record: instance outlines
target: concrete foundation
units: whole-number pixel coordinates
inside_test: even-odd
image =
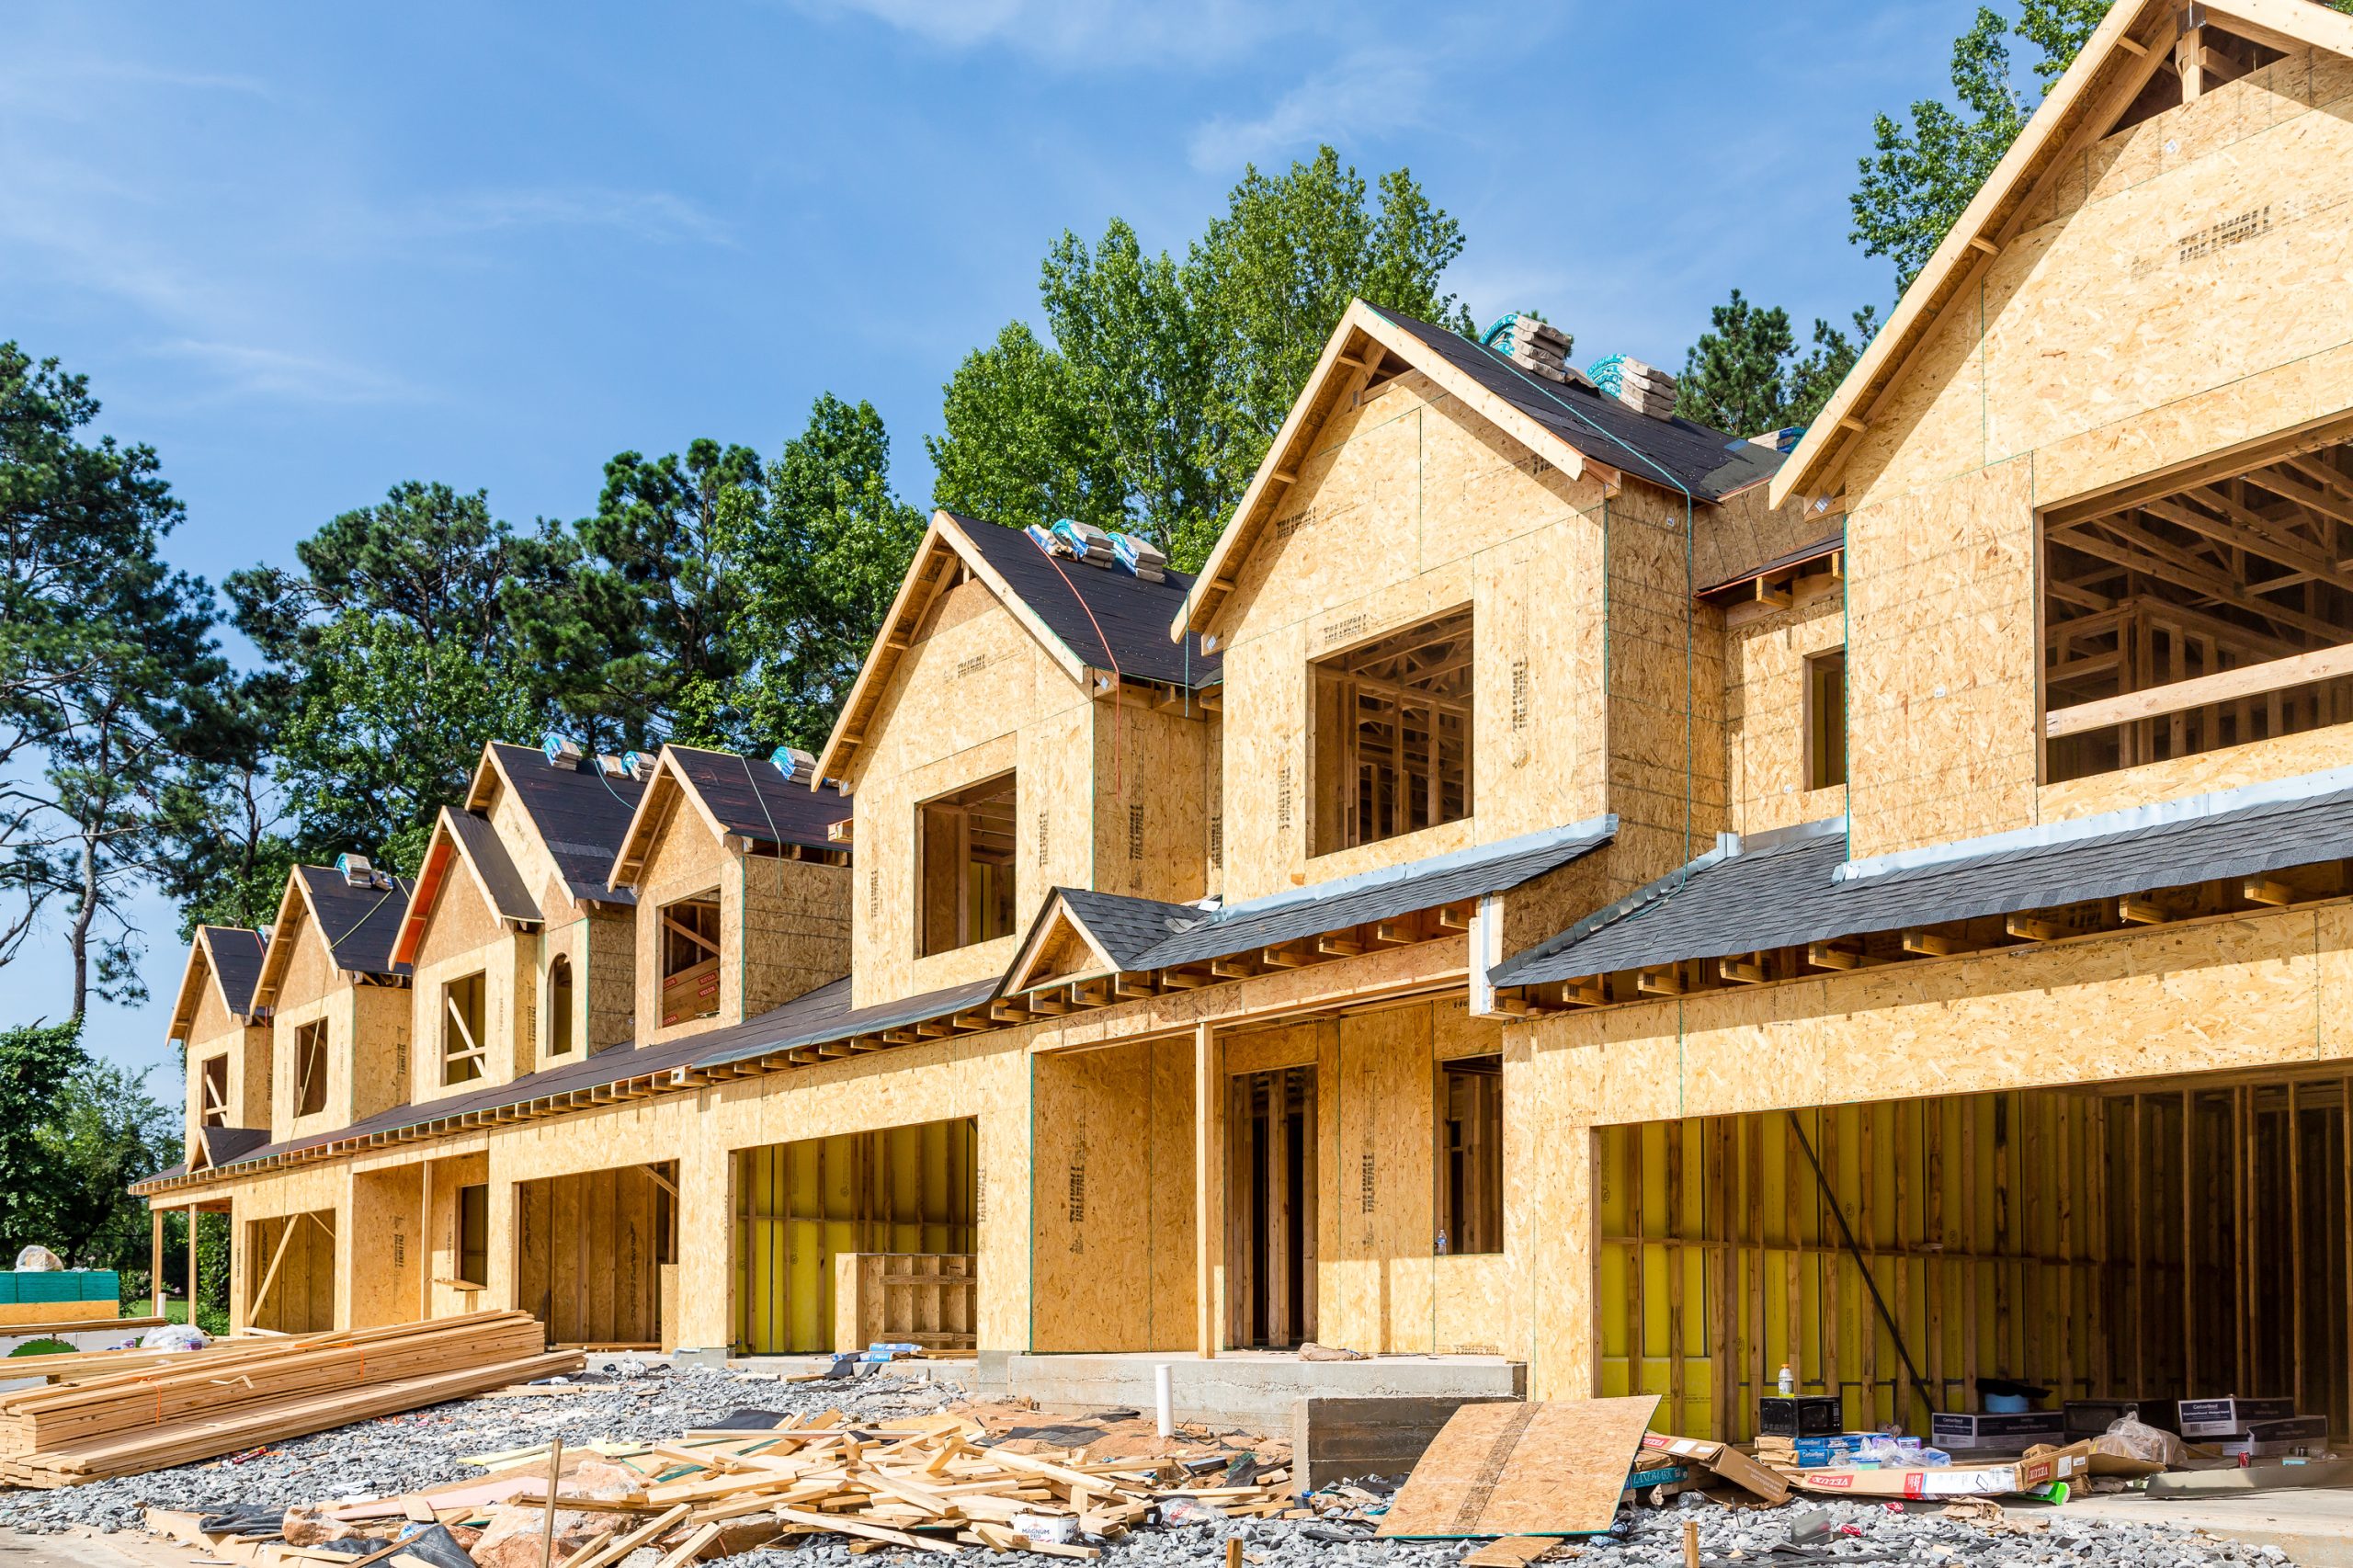
[[[1309,1396],[1440,1400],[1525,1398],[1526,1364],[1496,1357],[1381,1357],[1355,1361],[1303,1361],[1285,1352],[1237,1352],[1207,1360],[1193,1355],[1162,1353],[1040,1355],[983,1352],[979,1358],[977,1392],[1030,1397],[1041,1406],[1131,1408],[1149,1415],[1154,1407],[1154,1367],[1170,1365],[1175,1419],[1277,1435],[1290,1432],[1298,1400]]]

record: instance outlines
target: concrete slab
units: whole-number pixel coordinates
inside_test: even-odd
[[[1297,1400],[1307,1395],[1401,1398],[1524,1398],[1526,1365],[1495,1356],[1384,1356],[1352,1361],[1303,1361],[1292,1353],[1236,1352],[1209,1359],[1188,1354],[1151,1353],[983,1356],[979,1363],[980,1392],[1029,1397],[1046,1406],[1154,1409],[1154,1367],[1170,1365],[1175,1419],[1280,1435],[1290,1430]]]
[[[2004,1505],[2019,1516],[2091,1517],[2140,1524],[2163,1524],[2204,1531],[2222,1540],[2278,1547],[2298,1568],[2353,1568],[2353,1489],[2315,1489],[2195,1499],[2157,1499],[2133,1493],[2075,1498],[2059,1509],[2026,1502]]]

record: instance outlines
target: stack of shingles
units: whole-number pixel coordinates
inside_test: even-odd
[[[665,1568],[804,1537],[846,1536],[858,1551],[893,1546],[950,1555],[967,1545],[1085,1560],[1160,1511],[1188,1501],[1226,1517],[1260,1517],[1298,1510],[1282,1468],[1230,1485],[1222,1473],[1193,1478],[1183,1466],[1147,1457],[1089,1463],[1078,1450],[1058,1458],[982,1446],[983,1426],[951,1415],[866,1428],[832,1411],[767,1433],[691,1431],[674,1443],[632,1449],[607,1444],[589,1455],[543,1449],[495,1457],[515,1466],[502,1481],[465,1483],[373,1503],[291,1511],[285,1537],[313,1539],[321,1528],[409,1568],[394,1547],[421,1528],[444,1528],[482,1568],[609,1568],[642,1547],[655,1547]],[[188,1517],[151,1513],[150,1526],[260,1568],[310,1555],[299,1550],[245,1549]],[[550,1519],[549,1465],[558,1472]]]
[[[1568,365],[1567,358],[1574,346],[1569,334],[1530,314],[1521,313],[1516,317],[1510,329],[1508,357],[1518,365],[1552,381],[1563,383],[1584,379]]]
[[[479,1313],[348,1333],[290,1336],[84,1377],[0,1396],[0,1482],[29,1487],[58,1487],[182,1464],[581,1368],[578,1352],[548,1353],[542,1326],[527,1312]]]
[[[1631,358],[1621,359],[1619,394],[1620,401],[1650,416],[1664,419],[1672,417],[1677,398],[1677,379],[1654,367]]]

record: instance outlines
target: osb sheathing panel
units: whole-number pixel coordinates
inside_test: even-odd
[[[1224,722],[1222,711],[1207,714],[1202,729],[1203,761],[1201,777],[1203,800],[1203,834],[1201,855],[1204,870],[1204,896],[1222,898],[1224,883]]]
[[[561,870],[534,824],[514,791],[501,787],[486,813],[513,863],[524,886],[529,891],[547,926],[552,928],[578,918],[585,909],[574,898]],[[535,766],[527,760],[521,767]]]
[[[1985,266],[1982,289],[1955,305],[1872,421],[1848,467],[1854,849],[1861,856],[2032,824],[2041,808],[2034,779],[2033,511],[2305,425],[2353,406],[2353,317],[2313,303],[2344,298],[2353,268],[2353,113],[2345,62],[2299,53],[2098,144],[2054,183],[2041,221]],[[2150,780],[2151,788],[2196,790],[2261,776],[2222,764]],[[2239,762],[2300,768],[2301,747]]]
[[[324,1236],[315,1236],[318,1252],[305,1262],[305,1281],[315,1269],[330,1287],[347,1272],[337,1257],[349,1229],[350,1172],[339,1165],[282,1173],[269,1178],[239,1184],[228,1193],[233,1221],[230,1306],[232,1324],[240,1329],[256,1324],[249,1314],[250,1296],[267,1266],[269,1253],[265,1249],[256,1259],[251,1250],[256,1225],[311,1211],[319,1212],[335,1233],[335,1242],[330,1246]],[[334,1302],[326,1290],[317,1296],[331,1318]],[[272,1313],[265,1312],[257,1326],[272,1326]],[[279,1233],[273,1231],[268,1238],[273,1247]]]
[[[1847,608],[1849,779],[1853,854],[1861,857],[2002,831],[2031,821],[2037,763],[2032,462],[2019,459],[1957,478],[1926,492],[1856,507],[1849,518]]]
[[[259,1220],[239,1227],[238,1240],[244,1244],[237,1267],[244,1288],[257,1297],[250,1323],[238,1319],[240,1327],[258,1327],[284,1333],[302,1333],[350,1328],[347,1302],[335,1288],[344,1272],[337,1256],[345,1245],[340,1221],[333,1211],[323,1211],[319,1217],[336,1229],[333,1236],[301,1212]],[[258,1293],[274,1258],[277,1266],[266,1297]]]
[[[348,1295],[350,1312],[348,1326],[358,1328],[415,1321],[423,1315],[426,1260],[421,1166],[354,1174],[351,1179],[352,1237]]]
[[[2248,784],[2353,766],[2353,725],[2340,724],[2043,786],[2037,793],[2037,821],[2054,822],[2104,812],[2162,800],[2239,788]]]
[[[199,1004],[186,1038],[184,1085],[184,1146],[193,1148],[204,1105],[201,1085],[205,1062],[224,1056],[227,1062],[224,1104],[227,1125],[265,1129],[270,1126],[273,1032],[267,1024],[248,1027],[236,1022],[221,999],[219,989],[208,973],[202,980]]]
[[[661,1262],[666,1241],[664,1193],[644,1166],[621,1165],[522,1184],[517,1189],[517,1304],[542,1319],[551,1342],[657,1346],[674,1349],[676,1338],[661,1321]]]
[[[756,1017],[847,974],[850,964],[850,868],[747,855],[739,860],[739,917],[731,930],[722,927],[722,970],[732,966],[741,978],[745,1017]]]
[[[647,854],[636,885],[635,1010],[643,1026],[638,1032],[649,1042],[661,1042],[743,1019],[740,976],[727,962],[722,961],[717,1017],[665,1027],[660,1022],[662,908],[679,900],[716,895],[721,906],[722,954],[727,950],[731,933],[740,928],[740,878],[734,855],[726,848],[695,803],[679,793]]]
[[[1018,937],[916,958],[916,808],[921,802],[1014,768],[1017,772],[1016,931],[1025,930],[1054,882],[1092,886],[1093,747],[1088,697],[1058,661],[984,585],[973,579],[943,595],[892,671],[851,766],[858,883],[853,914],[853,1002],[862,1007],[1001,971]],[[1040,812],[1044,812],[1043,854],[1040,852]]]
[[[1189,1349],[1195,1330],[1193,1042],[1180,1038],[1105,1051],[1043,1056],[1036,1059],[1034,1311],[1028,1344],[1038,1352]]]
[[[1199,899],[1206,893],[1205,836],[1208,803],[1206,768],[1207,725],[1202,712],[1157,711],[1149,698],[1125,692],[1119,702],[1098,699],[1093,706],[1094,890],[1178,903]]]
[[[344,983],[298,1005],[281,1006],[273,1014],[273,1137],[279,1140],[334,1131],[404,1100],[409,1066],[410,994],[405,988]],[[327,1090],[324,1109],[306,1117],[295,1117],[297,1036],[302,1024],[323,1019],[327,1022]]]
[[[428,1165],[430,1168],[430,1202],[424,1207],[423,1249],[426,1279],[424,1289],[426,1314],[436,1317],[472,1312],[491,1304],[487,1292],[456,1290],[448,1282],[460,1278],[457,1233],[459,1190],[463,1187],[489,1182],[489,1162],[486,1151],[453,1154],[437,1148],[440,1157],[419,1161],[400,1168],[414,1172],[423,1199]],[[364,1179],[368,1173],[361,1170],[355,1179]],[[468,1282],[486,1286],[486,1279]]]
[[[1329,419],[1280,504],[1275,526],[1245,562],[1218,625],[1226,639],[1222,806],[1225,896],[1242,900],[1597,814],[1600,807],[1601,552],[1598,483],[1571,481],[1415,373],[1405,374]],[[1472,818],[1310,860],[1307,663],[1463,604],[1472,606],[1475,646]],[[1515,667],[1525,696],[1520,727],[1512,727]]]
[[[1637,886],[1681,864],[1711,845],[1725,822],[1725,774],[1721,735],[1724,681],[1722,632],[1715,616],[1699,614],[1692,592],[1699,580],[1687,542],[1699,517],[1680,496],[1631,482],[1609,504],[1606,515],[1608,584],[1608,808],[1620,816],[1619,869]]]
[[[415,1104],[477,1090],[486,1085],[506,1083],[533,1068],[532,1028],[536,1019],[536,986],[528,983],[529,949],[536,948],[538,937],[514,931],[496,916],[467,867],[453,859],[416,952],[409,994],[412,1015],[410,1038],[416,1042],[408,1093]],[[447,985],[479,971],[483,975],[483,1040],[485,1052],[481,1076],[453,1085],[443,1084]]]
[[[1745,835],[1839,815],[1847,807],[1845,788],[1808,789],[1807,665],[1811,656],[1842,647],[1846,633],[1843,599],[1834,592],[1746,621],[1725,631],[1726,678],[1724,714],[1730,795],[1729,829]]]

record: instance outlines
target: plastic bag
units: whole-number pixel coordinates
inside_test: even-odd
[[[199,1329],[191,1324],[176,1324],[163,1325],[149,1331],[139,1340],[140,1348],[150,1350],[193,1350],[206,1347],[210,1342],[208,1336]]]
[[[64,1265],[58,1256],[45,1246],[32,1244],[25,1247],[19,1252],[14,1265],[15,1272],[50,1272],[63,1271]]]
[[[2177,1435],[2143,1423],[2130,1415],[2115,1421],[2103,1436],[2094,1440],[2094,1451],[2122,1458],[2177,1467],[2185,1461],[2184,1444]]]
[[[1161,1523],[1174,1527],[1221,1522],[1227,1517],[1223,1511],[1211,1503],[1180,1495],[1163,1499],[1159,1506]]]

